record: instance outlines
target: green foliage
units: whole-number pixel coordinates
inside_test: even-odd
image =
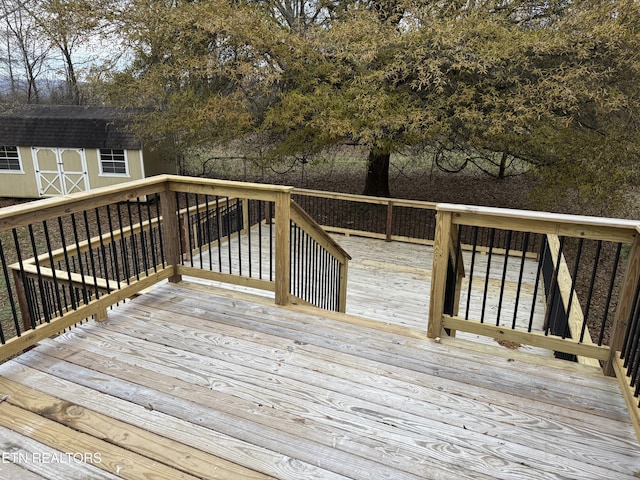
[[[126,15],[123,26],[137,59],[127,71],[113,77],[116,96],[153,109],[144,122],[146,134],[172,135],[182,146],[223,142],[250,134],[261,138],[261,157],[274,159],[298,155],[306,157],[331,145],[354,144],[386,155],[413,146],[460,151],[460,157],[510,158],[529,163],[547,182],[549,198],[558,198],[558,192],[571,191],[574,198],[593,198],[610,203],[638,162],[638,144],[640,18],[637,0],[537,1],[416,2],[391,0],[312,2],[306,4],[285,0],[231,2],[216,0],[207,2],[139,2]]]

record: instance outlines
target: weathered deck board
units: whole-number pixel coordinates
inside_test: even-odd
[[[22,409],[33,412],[77,431],[108,440],[110,444],[116,445],[198,477],[210,475],[216,478],[228,478],[265,479],[269,477],[238,466],[225,460],[149,432],[145,429],[128,424],[119,420],[77,405],[70,408],[69,403],[4,378],[0,378],[0,387],[8,396],[7,402]],[[213,476],[211,465],[216,466]]]
[[[3,455],[3,459],[0,463],[0,474],[2,479],[21,480],[35,480],[39,479],[60,480],[85,480],[89,478],[99,480],[115,480],[119,477],[103,471],[89,463],[69,461],[66,454],[60,462],[54,462],[55,456],[63,453],[5,427],[0,427],[0,445]],[[34,454],[38,456],[34,462]],[[56,468],[51,468],[52,464]]]
[[[374,319],[388,323],[426,329],[432,264],[432,246],[395,242],[386,242],[375,239],[340,235],[331,235],[350,255],[346,313]],[[248,235],[234,236],[229,243],[226,238],[219,248],[215,245],[210,253],[206,248],[196,251],[193,260],[186,261],[187,265],[201,266],[225,273],[242,271],[245,275],[249,275],[249,261],[251,257],[251,277],[258,278],[261,268],[263,278],[268,279],[270,270],[275,266],[268,256],[269,232],[268,225],[262,225],[262,257],[258,248],[258,233],[256,225],[251,230],[251,248]],[[507,278],[500,315],[500,324],[510,326],[513,320],[521,257],[508,257]],[[527,258],[523,272],[523,280],[519,301],[517,326],[527,328],[532,305],[537,263]],[[469,319],[481,319],[484,292],[486,281],[485,275],[488,255],[477,253],[475,261],[472,283]],[[488,293],[489,300],[486,307],[485,320],[494,323],[497,314],[505,256],[493,255],[491,260]],[[544,297],[538,292],[534,311],[533,330],[541,330],[544,311]],[[469,279],[469,271],[463,281],[460,302],[460,313],[466,313]],[[471,252],[464,251],[463,256],[467,271],[471,262]],[[247,288],[235,287],[240,290],[251,291]]]
[[[349,266],[347,301],[347,313],[375,319],[388,323],[403,325],[426,330],[428,314],[432,259],[432,246],[395,242],[385,242],[374,239],[336,235],[335,239],[352,257]],[[507,261],[512,268],[508,269],[500,315],[500,325],[511,327],[513,319],[521,257],[509,257]],[[527,259],[523,273],[523,280],[519,301],[517,326],[527,328],[532,306],[537,264],[534,260]],[[475,260],[469,309],[469,319],[481,319],[488,255],[478,253]],[[504,255],[492,255],[488,289],[488,301],[485,308],[485,321],[495,324],[497,315],[504,261]],[[459,308],[461,315],[465,315],[470,277],[471,252],[463,251],[466,275],[462,282]],[[541,331],[544,318],[544,297],[539,290],[536,300],[532,329]],[[464,338],[478,339],[476,335],[462,334]],[[540,351],[531,347],[520,347],[529,352]]]
[[[152,408],[152,404],[140,404],[121,399],[109,393],[103,393],[57,376],[51,375],[16,362],[7,367],[2,367],[2,374],[6,377],[52,395],[105,414],[157,434],[214,455],[232,459],[239,464],[251,466],[256,471],[261,471],[278,478],[340,479],[345,478],[313,467],[298,460],[256,446],[252,444],[193,423],[187,414],[187,420],[160,412]]]
[[[286,310],[243,294],[215,295],[202,286],[165,284],[111,312],[106,323],[83,325],[0,366],[0,396],[9,395],[0,405],[0,439],[6,446],[22,438],[21,449],[38,449],[35,439],[53,448],[69,448],[65,431],[73,427],[80,437],[95,435],[95,449],[108,441],[110,472],[142,456],[135,473],[169,468],[174,478],[258,478],[262,475],[294,479],[515,478],[532,479],[565,478],[587,479],[632,478],[640,469],[640,452],[615,380],[590,374],[587,368],[549,359],[547,366],[455,347],[455,341],[437,344],[418,333],[408,336],[335,320],[295,307]],[[43,432],[18,425],[24,419],[42,418]],[[65,477],[52,464],[46,478]],[[170,459],[160,458],[165,444]]]

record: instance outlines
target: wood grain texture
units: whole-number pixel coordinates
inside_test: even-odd
[[[464,225],[493,227],[503,229],[511,229],[519,231],[541,233],[626,243],[632,243],[637,235],[636,229],[637,221],[631,220],[541,212],[490,207],[458,205],[441,203],[437,205],[437,210],[453,213],[454,223]]]
[[[611,334],[611,354],[604,368],[605,375],[614,376],[614,364],[616,361],[616,352],[621,351],[623,346],[625,333],[633,308],[633,301],[640,276],[640,236],[634,241],[629,254],[629,262],[626,269],[617,309],[615,315],[614,323]]]
[[[278,307],[268,300],[233,291],[227,296],[207,292],[207,286],[165,283],[112,311],[105,322],[88,324],[42,343],[36,348],[0,366],[0,393],[9,396],[0,405],[0,421],[26,443],[37,441],[62,450],[70,448],[65,429],[73,428],[78,439],[98,448],[101,441],[129,458],[162,463],[160,467],[203,478],[225,478],[206,471],[206,460],[222,462],[228,472],[247,470],[253,475],[298,479],[489,479],[588,479],[633,478],[640,467],[640,454],[624,402],[615,380],[585,372],[587,367],[554,360],[529,364],[526,355],[510,357],[489,355],[489,346],[477,351],[457,347],[455,338],[439,344],[421,334],[403,335],[409,328],[372,329],[356,321],[341,321],[338,312],[327,318],[319,310]],[[159,459],[165,445],[172,463]]]
[[[279,305],[288,305],[289,299],[291,280],[291,231],[290,227],[291,215],[291,197],[289,192],[278,194],[275,201],[275,302]]]
[[[0,391],[9,396],[5,402],[37,414],[76,430],[108,441],[108,442],[195,476],[219,479],[244,478],[248,480],[255,479],[265,479],[269,477],[239,466],[231,462],[151,433],[144,429],[126,423],[67,401],[61,400],[7,379],[0,378]]]
[[[173,268],[165,268],[131,283],[118,290],[94,300],[72,312],[67,312],[64,316],[53,319],[48,323],[43,323],[25,332],[19,337],[13,337],[0,347],[0,359],[5,359],[17,354],[33,345],[40,340],[47,338],[81,321],[94,315],[101,315],[106,309],[115,304],[133,296],[137,293],[171,276],[173,272]]]

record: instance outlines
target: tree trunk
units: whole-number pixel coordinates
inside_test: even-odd
[[[498,178],[500,179],[504,179],[506,174],[506,163],[509,155],[507,151],[504,151],[501,157],[501,160],[499,168]]]
[[[373,196],[390,197],[389,180],[390,153],[381,151],[375,149],[371,149],[368,158],[368,168],[365,186],[363,194]]]
[[[80,105],[80,94],[77,77],[76,76],[74,65],[70,50],[65,39],[61,48],[66,64],[66,72],[67,76],[66,80],[69,99],[70,99],[73,105]]]

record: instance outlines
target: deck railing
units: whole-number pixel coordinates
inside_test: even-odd
[[[292,201],[291,218],[291,293],[300,301],[329,310],[345,312],[346,304],[348,268],[348,261],[351,257],[329,236],[324,231],[302,208]]]
[[[163,280],[179,281],[184,275],[272,291],[277,304],[286,305],[291,300],[308,302],[324,308],[344,309],[347,255],[291,202],[291,188],[170,176],[160,176],[113,187],[10,207],[0,211],[0,295],[3,301],[0,316],[0,360],[20,352],[37,342],[88,318],[104,319],[109,308],[138,294],[143,290]],[[291,280],[298,273],[296,261],[290,260],[294,247],[290,240],[294,230],[296,236],[307,235],[312,246],[305,258],[319,273],[307,276],[304,281],[317,283],[300,299]],[[325,291],[335,297],[331,302],[323,299]]]
[[[500,339],[538,346],[559,352],[609,361],[609,350],[604,333],[614,327],[615,311],[627,298],[621,299],[622,279],[621,252],[633,243],[636,237],[635,222],[627,221],[521,211],[440,204],[438,208],[438,222],[434,252],[434,272],[429,331],[432,336],[439,336],[441,328],[467,331]],[[459,295],[462,303],[459,315],[444,314],[440,304],[446,293],[445,246],[450,250],[456,248],[452,242],[462,228],[491,229],[486,253],[480,257],[473,248],[465,261],[468,277]],[[515,258],[509,255],[514,237],[522,238],[525,246]],[[497,250],[491,241],[498,232],[509,240]],[[515,302],[508,304],[504,301],[506,289],[516,290]],[[535,262],[529,261],[528,248],[533,243],[538,251]],[[593,341],[589,332],[589,324],[597,335]],[[527,275],[532,278],[526,283],[522,280]],[[601,286],[596,293],[596,278]],[[497,295],[487,295],[492,288]],[[474,281],[480,284],[474,291]],[[470,311],[472,305],[481,307]]]
[[[158,177],[75,195],[15,206],[0,211],[0,248],[2,309],[0,313],[0,360],[14,354],[89,317],[105,318],[108,309],[162,280],[179,281],[183,275],[271,291],[277,304],[308,303],[327,309],[345,311],[348,256],[325,231],[434,245],[427,335],[433,337],[465,331],[502,340],[541,347],[574,356],[585,364],[604,365],[605,373],[617,372],[636,423],[640,427],[640,233],[631,221],[363,197],[263,185],[168,176]],[[515,301],[507,302],[505,292],[511,288]]]
[[[435,203],[329,192],[295,188],[292,193],[293,198],[325,231],[381,239],[389,241],[403,241],[429,245],[433,243],[435,228]]]
[[[513,225],[475,222],[458,222],[450,232],[449,259],[445,265],[448,273],[440,286],[437,271],[431,287],[443,288],[443,310],[451,319],[478,320],[467,325],[474,333],[552,349],[559,357],[573,359],[595,366],[609,357],[609,333],[612,328],[622,282],[624,255],[633,239],[635,222],[582,219],[591,223],[616,224],[613,237],[607,232],[584,236],[580,229],[580,217],[542,215],[544,222],[535,213],[504,211],[502,217],[507,218],[511,215]],[[436,213],[447,206],[432,203],[299,189],[294,189],[293,196],[325,230],[344,234],[433,245],[436,241]],[[531,230],[525,221],[516,223],[517,215],[534,218],[541,225]],[[556,224],[576,225],[572,231],[557,235]],[[449,319],[445,329],[455,331],[455,321]],[[475,209],[486,213],[493,209]],[[513,295],[504,295],[510,289]]]
[[[447,332],[465,331],[506,341],[532,345],[575,356],[584,363],[600,366],[601,361],[606,374],[616,373],[625,391],[634,423],[640,425],[640,298],[640,232],[632,221],[443,204],[439,204],[434,251],[428,333],[431,338],[439,337]],[[520,259],[509,256],[510,241],[505,242],[496,255],[492,242],[488,241],[488,251],[480,261],[475,247],[464,259],[465,282],[452,282],[452,260],[460,250],[460,231],[464,228],[490,228],[490,239],[499,231],[508,238],[521,237],[525,243],[535,242],[539,249],[534,268],[526,271],[528,247],[522,248]],[[508,305],[503,301],[505,288],[516,289],[515,303]],[[534,278],[533,289],[526,292],[523,278],[526,274]],[[473,282],[480,282],[479,295],[474,298]],[[453,308],[447,306],[447,300],[453,297],[459,299]],[[536,296],[544,299],[542,309],[536,303]],[[469,305],[481,306],[470,312]],[[492,288],[494,295],[486,294]]]

